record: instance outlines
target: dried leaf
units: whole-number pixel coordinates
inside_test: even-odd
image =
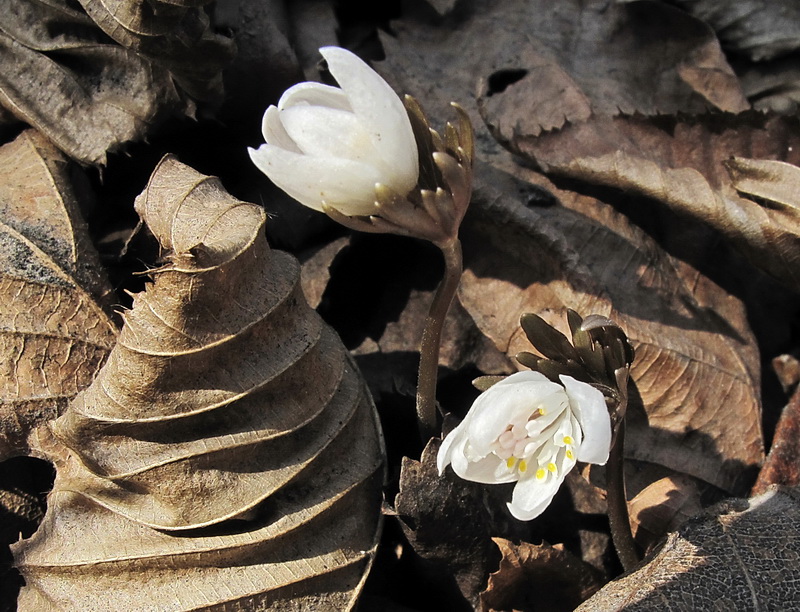
[[[537,612],[569,612],[599,589],[603,585],[602,577],[596,569],[574,556],[561,545],[552,546],[546,543],[539,545],[522,542],[518,545],[502,538],[492,538],[503,555],[498,571],[490,575],[487,588],[481,595],[482,610],[531,610]]]
[[[51,454],[58,471],[43,524],[33,537],[13,546],[16,564],[26,581],[19,600],[19,610],[174,609],[248,608],[256,609],[351,608],[372,560],[378,531],[383,449],[374,408],[363,383],[338,338],[304,302],[299,283],[299,264],[288,255],[270,250],[263,236],[264,210],[230,197],[217,182],[166,156],[137,202],[137,209],[168,254],[168,264],[151,272],[155,282],[135,297],[117,344],[93,384],[78,396],[52,428]]]
[[[387,59],[383,64],[402,85],[399,89],[426,100],[426,108],[436,114],[453,98],[463,103],[473,98],[475,81],[478,75],[485,84],[490,114],[498,118],[515,109],[524,109],[524,116],[515,116],[501,127],[502,131],[536,133],[598,115],[613,116],[622,112],[647,114],[702,111],[710,107],[735,112],[749,107],[710,27],[678,10],[658,2],[612,3],[601,0],[586,2],[575,0],[554,4],[545,0],[514,0],[501,3],[476,1],[463,3],[466,19],[434,25],[405,21],[393,22],[396,37],[382,37]],[[475,45],[476,40],[492,39],[492,45]]]
[[[517,323],[521,313],[532,312],[564,331],[564,309],[568,307],[583,313],[597,313],[616,321],[629,337],[637,354],[630,373],[636,388],[628,410],[627,457],[665,466],[678,473],[688,474],[729,492],[746,492],[751,469],[763,460],[758,387],[758,354],[742,305],[691,267],[666,255],[648,236],[599,200],[559,191],[532,173],[522,174],[531,181],[536,180],[563,202],[564,206],[527,207],[515,196],[525,188],[507,176],[484,169],[480,175],[472,210],[463,231],[466,270],[458,297],[482,331],[510,356],[531,348]]]
[[[47,139],[31,129],[0,149],[0,333],[0,459],[39,451],[29,448],[29,437],[37,426],[55,418],[64,410],[69,399],[90,384],[114,344],[117,329],[100,304],[107,302],[109,290],[90,242],[68,174],[66,161]]]
[[[181,88],[196,100],[219,101],[222,95],[222,69],[232,57],[235,48],[231,40],[212,31],[204,6],[212,0],[79,0],[87,14],[106,34],[124,47],[133,51],[157,65],[165,67]]]
[[[661,550],[640,569],[608,585],[578,608],[576,612],[587,612],[665,610],[749,610],[796,609],[800,604],[800,590],[796,579],[800,549],[798,493],[796,489],[773,489],[763,495],[749,500],[729,500],[708,511],[704,516],[690,520],[676,533],[671,533]]]
[[[792,0],[671,0],[671,2],[683,8],[695,17],[708,23],[717,33],[724,48],[739,55],[745,55],[755,61],[769,60],[800,48],[800,6]]]
[[[489,573],[497,562],[490,553],[496,553],[490,539],[493,534],[516,539],[530,539],[529,524],[514,520],[507,511],[502,497],[508,495],[504,487],[490,487],[462,480],[449,471],[439,476],[435,460],[442,440],[432,437],[418,461],[403,457],[400,479],[400,490],[395,501],[395,508],[405,535],[414,550],[426,563],[426,572],[445,588],[457,587],[463,598],[476,608],[480,605],[480,593],[484,590]]]
[[[502,126],[514,122],[513,116],[493,117],[490,108],[484,105],[487,123],[495,127],[495,134],[514,150],[532,159],[549,173],[565,176],[592,184],[612,187],[646,198],[640,205],[652,205],[651,199],[659,200],[683,215],[695,217],[721,232],[756,265],[795,290],[800,286],[800,249],[796,205],[763,206],[735,192],[753,190],[752,177],[760,183],[761,190],[781,184],[790,190],[797,178],[784,164],[779,171],[773,159],[800,164],[800,131],[794,119],[768,117],[747,113],[735,116],[704,115],[687,121],[678,121],[637,117],[593,118],[583,123],[570,125],[559,131],[537,136],[537,131],[505,131]],[[521,117],[528,115],[523,106],[508,111]],[[765,159],[761,162],[729,159],[733,156]],[[747,186],[739,187],[745,176],[752,179]]]
[[[631,527],[634,537],[643,550],[647,550],[669,532],[674,531],[689,518],[693,517],[702,510],[700,495],[697,484],[692,478],[684,476],[670,476],[654,482],[638,493],[629,503],[629,508]]]
[[[110,14],[125,20],[137,13],[145,17],[154,3],[141,0],[116,0],[107,7],[104,3],[86,0],[85,7],[93,17],[100,20],[112,38],[124,41],[129,47],[121,47],[101,31],[86,14],[67,1],[9,0],[4,20],[0,26],[0,60],[4,67],[0,79],[0,103],[20,119],[42,131],[70,156],[85,164],[105,164],[106,152],[115,150],[127,142],[141,139],[172,112],[194,113],[193,103],[187,101],[173,82],[173,78],[196,99],[206,99],[220,93],[220,68],[230,57],[230,42],[225,38],[208,34],[208,24],[203,25],[202,10],[173,7],[165,11],[167,5],[157,2],[159,11],[135,25],[145,28],[135,35],[148,42],[140,44],[127,40],[121,23],[108,23]],[[219,81],[209,93],[206,88],[211,77]],[[180,28],[174,28],[176,18],[182,19]]]
[[[800,393],[796,389],[789,402],[782,412],[776,428],[769,453],[753,488],[752,494],[763,494],[772,485],[796,486],[800,485]]]

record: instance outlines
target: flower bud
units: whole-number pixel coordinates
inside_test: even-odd
[[[449,463],[457,475],[469,481],[491,484],[516,482],[508,508],[513,516],[520,520],[530,520],[540,515],[550,503],[567,474],[578,461],[603,465],[608,460],[611,441],[611,424],[603,394],[592,386],[568,376],[560,376],[561,384],[550,381],[542,373],[526,371],[516,373],[493,385],[478,397],[462,422],[446,436],[438,453],[437,464],[440,475]]]
[[[251,159],[277,186],[304,205],[317,210],[333,209],[346,216],[362,216],[375,214],[376,186],[382,186],[404,196],[416,186],[419,176],[418,150],[411,124],[403,103],[383,78],[353,53],[339,47],[325,47],[320,50],[338,84],[338,88],[312,82],[299,83],[286,91],[276,106],[270,106],[264,115],[262,130],[266,143],[257,150],[249,149]]]

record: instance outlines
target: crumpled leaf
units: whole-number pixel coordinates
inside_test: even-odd
[[[641,568],[609,584],[578,608],[576,612],[675,610],[751,610],[796,609],[800,604],[800,591],[796,578],[800,553],[798,489],[773,488],[765,494],[749,500],[729,500],[707,511],[704,515],[688,521],[678,532],[670,534],[660,551]]]
[[[202,8],[188,8],[141,0],[116,0],[110,3],[85,0],[84,7],[106,32],[100,29],[87,14],[66,0],[10,0],[0,27],[0,60],[4,67],[0,79],[0,103],[20,119],[39,129],[69,155],[84,164],[104,164],[107,152],[115,150],[127,142],[141,139],[172,112],[194,114],[194,105],[185,94],[202,101],[221,96],[221,66],[230,59],[232,48],[229,39],[210,33]]]
[[[19,610],[279,608],[347,609],[353,605],[373,556],[380,522],[383,446],[371,397],[338,338],[304,302],[299,283],[299,265],[292,257],[269,249],[263,235],[264,210],[228,196],[217,181],[165,157],[135,206],[167,253],[167,264],[150,272],[155,281],[134,299],[117,343],[96,379],[52,426],[53,439],[40,434],[58,471],[41,529],[13,547],[15,561],[26,582],[19,599]]]
[[[553,546],[546,543],[539,545],[523,542],[517,544],[502,538],[492,538],[503,555],[497,571],[490,575],[487,588],[481,595],[482,610],[532,610],[536,612],[569,612],[599,589],[603,583],[600,573],[594,568],[573,555],[560,544]]]
[[[218,102],[222,94],[222,69],[232,57],[235,48],[229,39],[213,32],[204,5],[210,4],[211,0],[79,0],[86,13],[107,35],[126,48],[167,69],[181,89],[197,100]]]
[[[439,476],[435,461],[442,439],[432,438],[423,451],[419,461],[404,456],[400,476],[400,489],[395,501],[395,507],[403,531],[416,554],[424,560],[427,574],[445,590],[458,590],[466,601],[477,609],[480,605],[480,593],[484,590],[488,576],[497,563],[497,551],[490,538],[494,535],[521,540],[532,540],[531,524],[517,521],[507,512],[502,498],[509,495],[505,487],[489,487],[459,479],[450,470]]]
[[[674,4],[707,23],[715,30],[724,48],[729,51],[746,56],[755,61],[769,60],[800,49],[800,5],[792,0],[669,0]]]
[[[745,494],[752,469],[764,459],[758,394],[759,368],[758,353],[742,305],[692,267],[665,254],[647,235],[599,200],[561,191],[531,172],[519,174],[549,190],[563,205],[545,207],[525,206],[518,196],[526,188],[509,176],[483,168],[479,175],[471,214],[462,230],[466,267],[458,298],[480,329],[510,356],[531,348],[517,321],[522,313],[535,313],[565,333],[564,309],[600,314],[616,322],[626,332],[637,354],[630,373],[635,386],[628,412],[626,456],[695,477],[731,493]]]
[[[710,107],[735,112],[749,107],[710,27],[679,10],[657,2],[614,3],[605,0],[554,2],[543,0],[515,0],[498,3],[476,0],[462,3],[467,18],[444,25],[402,21],[392,22],[396,37],[382,37],[387,58],[384,64],[396,81],[403,81],[399,89],[426,101],[425,108],[435,118],[452,98],[464,102],[474,97],[475,82],[480,77],[489,93],[485,102],[498,117],[513,109],[524,109],[524,116],[514,116],[502,129],[527,133],[548,130],[595,116],[614,116],[621,112],[650,114],[678,112],[701,112]],[[475,45],[475,40],[492,39],[492,45]]]
[[[633,117],[592,120],[537,137],[531,134],[497,132],[497,136],[515,150],[533,159],[549,173],[624,190],[628,193],[659,201],[682,214],[699,219],[722,233],[754,264],[795,290],[800,287],[800,242],[798,238],[797,209],[794,203],[777,202],[764,206],[736,193],[755,189],[758,196],[766,189],[783,189],[784,196],[797,179],[790,167],[775,162],[800,163],[800,131],[793,119],[746,114],[733,117],[705,116],[689,121],[674,123],[665,131],[662,120]],[[763,162],[731,160],[732,156],[763,159]],[[498,121],[487,115],[487,122],[495,126]],[[653,205],[646,200],[639,205]]]
[[[102,306],[107,303],[110,291],[88,237],[87,229],[81,217],[77,196],[69,180],[67,162],[49,141],[36,131],[28,130],[0,150],[0,332],[0,460],[19,455],[39,452],[31,444],[30,436],[36,427],[58,416],[73,396],[90,384],[115,342],[116,327]]]

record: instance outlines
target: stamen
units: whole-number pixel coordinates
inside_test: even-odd
[[[516,464],[517,460],[514,456],[512,456],[507,459],[506,464],[508,469],[513,469]]]
[[[536,473],[536,478],[539,480],[545,479],[544,478],[546,474],[545,470],[541,468],[539,468]]]
[[[571,445],[575,444],[574,443],[573,437],[566,435],[563,437],[563,440],[564,444]]]
[[[571,450],[567,449],[565,455],[566,453],[566,457],[571,460],[574,460],[574,454]]]
[[[520,460],[519,465],[519,469],[520,473],[525,473],[527,470],[527,462],[524,460]]]
[[[547,466],[547,470],[553,473],[556,473],[557,469],[557,467],[554,463],[550,462]]]
[[[540,416],[544,416],[546,415],[546,411],[544,407],[539,407],[538,409],[538,413]]]

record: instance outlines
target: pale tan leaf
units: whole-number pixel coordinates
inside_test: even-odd
[[[678,610],[795,610],[800,604],[800,591],[796,578],[800,553],[800,535],[797,527],[800,521],[797,489],[774,489],[752,500],[729,500],[711,509],[704,515],[691,520],[676,532],[670,534],[662,548],[640,569],[609,584],[576,610],[583,612]]]
[[[699,490],[696,482],[689,477],[677,475],[663,478],[651,484],[637,494],[630,502],[629,507],[631,530],[637,542],[643,550],[647,550],[669,532],[674,531],[684,522],[702,510]]]
[[[299,264],[290,256],[269,249],[263,235],[264,210],[230,197],[217,182],[168,157],[162,160],[135,206],[168,254],[168,264],[151,272],[153,283],[135,298],[118,342],[93,384],[73,401],[65,415],[54,423],[51,455],[59,470],[43,524],[35,536],[14,546],[15,562],[27,581],[18,601],[20,610],[92,610],[301,609],[305,606],[343,610],[353,605],[373,556],[380,520],[383,448],[374,408],[361,378],[337,337],[304,302],[299,282]]]
[[[116,331],[114,324],[100,305],[108,301],[108,289],[81,218],[77,199],[68,179],[66,162],[53,145],[37,132],[30,130],[0,149],[0,458],[37,451],[29,447],[29,436],[37,426],[58,416],[65,408],[68,400],[91,383],[115,341]]]

